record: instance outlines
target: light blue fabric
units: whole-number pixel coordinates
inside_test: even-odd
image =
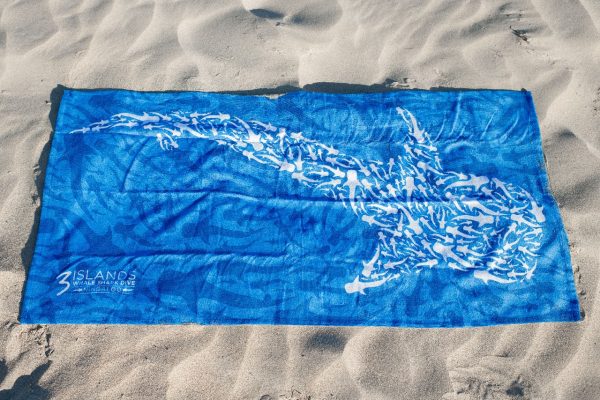
[[[336,95],[298,91],[276,98],[189,92],[142,93],[118,90],[64,91],[48,162],[37,243],[26,286],[21,313],[22,323],[143,323],[384,325],[389,326],[447,327],[550,321],[580,320],[565,232],[545,173],[539,129],[530,93],[522,91],[401,91],[388,93]]]

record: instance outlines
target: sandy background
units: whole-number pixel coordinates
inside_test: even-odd
[[[600,4],[597,0],[475,1],[343,1],[288,2],[264,1],[80,1],[0,1],[0,399],[154,399],[469,399],[600,399],[600,312],[598,308],[600,252]],[[57,105],[56,87],[60,84],[80,88],[116,87],[144,90],[182,89],[189,90],[280,92],[296,87],[333,92],[441,87],[529,89],[533,92],[541,124],[551,184],[568,231],[577,284],[585,320],[581,323],[520,325],[473,329],[408,329],[241,326],[228,327],[180,326],[169,327],[85,326],[20,326],[17,319],[25,271],[30,262],[40,203],[40,192],[51,134],[52,111]]]

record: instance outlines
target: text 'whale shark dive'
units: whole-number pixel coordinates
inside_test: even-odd
[[[543,209],[526,190],[498,179],[444,170],[436,148],[411,112],[397,106],[396,113],[408,130],[408,136],[399,153],[386,160],[362,159],[346,154],[330,145],[311,139],[301,132],[295,132],[263,121],[247,120],[224,113],[170,112],[119,113],[80,129],[72,130],[71,134],[92,133],[108,130],[118,131],[135,130],[155,136],[163,151],[179,149],[178,138],[187,137],[208,140],[227,147],[254,162],[279,170],[320,195],[340,202],[376,233],[377,246],[372,257],[363,261],[355,279],[345,285],[346,292],[366,294],[365,289],[380,286],[411,273],[417,273],[426,268],[449,268],[466,273],[485,283],[509,284],[531,279],[536,269],[536,258],[541,247],[543,231],[541,225],[545,220]]]

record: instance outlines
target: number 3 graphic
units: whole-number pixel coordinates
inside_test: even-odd
[[[59,280],[59,284],[65,285],[65,286],[61,291],[56,294],[58,296],[62,295],[65,292],[70,288],[70,284],[67,280],[70,276],[71,275],[71,271],[66,271],[57,276],[56,280]]]

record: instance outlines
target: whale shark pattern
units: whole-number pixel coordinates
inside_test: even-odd
[[[543,210],[526,190],[498,179],[444,170],[441,164],[437,148],[431,143],[428,133],[420,127],[413,114],[398,106],[395,111],[408,130],[407,138],[399,153],[387,160],[358,159],[331,146],[304,136],[303,132],[295,132],[260,121],[248,120],[222,113],[206,113],[177,111],[170,113],[146,112],[142,114],[120,113],[69,133],[85,133],[134,130],[156,137],[159,146],[166,151],[178,149],[178,138],[186,137],[210,140],[227,147],[254,162],[277,169],[321,195],[339,202],[378,233],[374,256],[363,262],[354,280],[345,284],[345,292],[366,294],[365,289],[380,286],[410,273],[417,273],[426,268],[449,268],[471,274],[486,284],[490,281],[500,284],[509,284],[532,278],[543,236],[541,223],[545,221]]]

